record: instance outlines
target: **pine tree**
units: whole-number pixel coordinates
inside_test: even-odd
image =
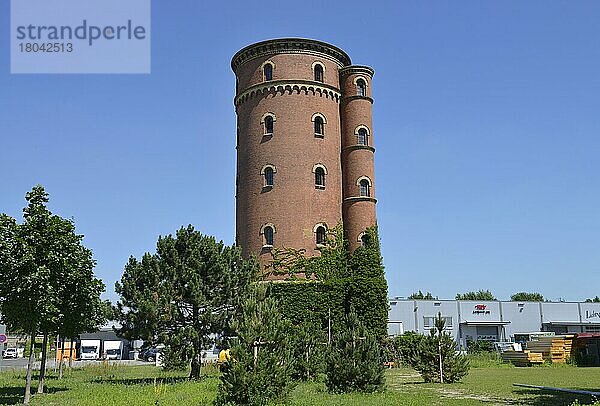
[[[159,237],[155,254],[146,253],[139,262],[136,258],[130,258],[120,282],[117,282],[115,290],[122,297],[117,306],[122,327],[118,333],[129,339],[141,338],[153,344],[165,344],[166,366],[171,368],[191,366],[190,379],[199,379],[201,374],[201,353],[215,341],[215,336],[225,334],[229,322],[239,308],[240,302],[258,270],[256,259],[242,260],[240,247],[229,247],[209,236],[202,235],[190,225],[178,230],[175,236]]]
[[[352,309],[334,333],[334,338],[327,357],[327,369],[326,384],[329,391],[339,393],[355,391],[366,392],[373,392],[384,388],[384,370],[381,352],[376,336],[362,324],[356,313]]]
[[[230,359],[223,367],[218,396],[216,401],[217,405],[235,404],[252,405],[266,405],[269,401],[283,398],[292,388],[294,384],[292,380],[293,367],[293,345],[291,335],[291,325],[289,321],[285,320],[277,308],[276,300],[265,296],[266,289],[259,285],[244,302],[239,320],[234,321],[233,329],[237,334],[236,344],[231,348]]]
[[[292,333],[294,354],[293,352],[294,364],[294,369],[293,378],[301,380],[309,380],[315,378],[317,374],[324,371],[324,359],[326,347],[325,346],[327,339],[326,335],[319,325],[310,321],[306,321],[294,327]]]
[[[467,358],[463,355],[457,354],[456,350],[457,346],[452,337],[444,331],[444,320],[439,313],[435,323],[436,327],[431,330],[430,335],[419,341],[416,351],[411,355],[414,357],[411,363],[416,370],[418,371],[426,382],[454,383],[459,381],[468,374],[469,366]]]

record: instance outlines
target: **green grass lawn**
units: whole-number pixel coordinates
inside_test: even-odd
[[[514,387],[512,383],[521,383],[577,389],[600,390],[600,368],[579,368],[571,366],[547,366],[524,368],[483,364],[483,367],[475,360],[468,376],[460,383],[448,385],[426,384],[414,370],[401,368],[387,371],[387,389],[384,393],[335,395],[327,393],[323,383],[301,383],[290,394],[287,404],[294,405],[481,405],[523,404],[528,405],[570,405],[578,396]],[[101,405],[105,406],[130,405],[210,405],[215,397],[219,381],[217,372],[212,370],[199,382],[188,382],[183,373],[166,373],[153,366],[123,366],[100,365],[77,370],[67,371],[63,379],[59,380],[50,372],[47,382],[48,393],[33,396],[32,405]],[[24,373],[20,371],[0,373],[0,404],[18,404],[22,400],[24,384]],[[592,400],[579,397],[580,402],[588,403]]]

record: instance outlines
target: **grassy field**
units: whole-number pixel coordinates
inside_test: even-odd
[[[414,370],[401,368],[387,371],[387,391],[369,395],[363,394],[332,395],[327,392],[323,383],[301,383],[290,394],[287,404],[294,405],[481,405],[523,404],[528,405],[569,405],[578,397],[550,392],[514,387],[512,383],[521,383],[577,389],[598,390],[600,379],[600,368],[578,368],[570,366],[546,366],[526,368],[492,365],[474,360],[474,366],[464,382],[450,385],[426,384]],[[213,371],[199,382],[188,382],[182,373],[165,373],[153,366],[130,367],[126,366],[98,365],[78,370],[68,371],[63,380],[56,379],[51,373],[47,381],[48,393],[33,396],[32,405],[88,405],[92,406],[141,405],[210,405],[215,397],[219,381],[217,373]],[[0,373],[0,404],[19,404],[22,398],[24,383],[23,372]],[[579,397],[580,403],[590,403],[591,399]]]

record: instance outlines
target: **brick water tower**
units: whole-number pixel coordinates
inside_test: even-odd
[[[256,254],[263,265],[270,263],[272,247],[304,249],[308,255],[318,255],[320,245],[325,241],[326,231],[342,221],[351,251],[361,244],[364,231],[376,223],[371,81],[374,73],[372,67],[352,65],[349,56],[341,49],[320,41],[296,38],[285,38],[264,41],[247,46],[234,55],[231,65],[236,77],[236,95],[234,101],[237,117],[236,241],[242,248],[244,255]]]

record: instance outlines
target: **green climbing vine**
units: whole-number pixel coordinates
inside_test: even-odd
[[[362,323],[381,340],[387,336],[387,320],[388,314],[387,283],[385,279],[383,262],[380,250],[377,225],[366,230],[368,237],[364,246],[358,248],[352,253],[348,252],[347,243],[344,239],[342,226],[339,225],[328,233],[327,242],[321,249],[321,256],[308,258],[302,250],[285,249],[273,251],[273,262],[268,273],[287,276],[287,282],[268,282],[268,293],[277,300],[281,311],[296,326],[305,322],[320,324],[325,329],[330,321],[334,324],[339,322],[354,308]]]

